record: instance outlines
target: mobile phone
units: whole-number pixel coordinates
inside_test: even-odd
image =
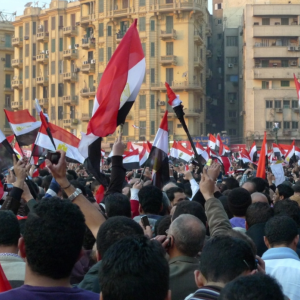
[[[144,228],[146,228],[146,226],[150,226],[149,220],[147,216],[146,215],[141,217],[141,221],[143,225]]]
[[[58,164],[59,160],[61,156],[60,152],[58,152],[48,151],[47,154],[46,158],[53,164]]]
[[[10,192],[12,190],[13,186],[13,185],[8,183],[4,183],[4,191],[6,192]]]

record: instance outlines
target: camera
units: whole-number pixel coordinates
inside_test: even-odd
[[[47,154],[46,158],[53,164],[58,164],[59,160],[61,156],[61,153],[59,152],[48,151]]]

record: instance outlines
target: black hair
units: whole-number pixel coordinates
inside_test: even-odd
[[[131,219],[121,216],[116,217],[112,217],[107,220],[101,225],[99,230],[97,234],[97,249],[101,256],[103,256],[109,247],[119,240],[125,237],[135,235],[144,235],[143,230],[140,225]]]
[[[292,187],[294,192],[295,193],[300,193],[300,184],[296,184]]]
[[[31,180],[34,182],[40,187],[42,184],[42,178],[38,177],[35,177]]]
[[[229,236],[233,238],[237,238],[245,241],[251,248],[253,255],[256,256],[257,252],[257,248],[254,242],[248,235],[243,232],[236,230],[228,230],[225,235]]]
[[[163,200],[163,195],[161,190],[154,186],[145,186],[138,192],[139,202],[145,214],[154,214],[158,215],[160,212],[162,208]]]
[[[190,198],[191,198],[193,194],[192,191],[190,182],[188,182],[184,184],[184,193]]]
[[[19,223],[16,217],[13,213],[12,211],[6,210],[0,210],[0,225],[1,223],[0,230],[0,246],[18,246],[18,241],[20,237],[20,228]]]
[[[154,234],[157,235],[166,235],[166,230],[168,230],[170,226],[172,219],[171,215],[166,215],[164,216],[155,222],[154,230]]]
[[[67,173],[73,176],[74,179],[77,180],[78,176],[76,172],[73,170],[67,170]]]
[[[66,173],[66,177],[68,181],[70,181],[74,180],[74,179],[73,175],[72,175],[68,173]]]
[[[114,193],[105,197],[105,206],[106,214],[108,218],[116,216],[123,216],[131,218],[131,207],[130,202],[127,196],[126,196],[121,193]]]
[[[169,189],[166,192],[168,198],[172,203],[175,197],[175,193],[184,193],[184,190],[182,188],[178,187],[173,187]]]
[[[300,226],[300,210],[299,206],[297,202],[289,199],[283,199],[285,200],[278,201],[275,203],[274,208],[274,215],[285,215],[291,217],[296,223],[299,228]]]
[[[273,209],[266,203],[261,202],[258,202],[251,204],[248,208],[246,212],[246,221],[249,228],[254,225],[260,223],[264,223],[268,221],[274,214]]]
[[[293,188],[285,184],[279,184],[277,187],[279,195],[279,196],[283,196],[284,198],[285,199],[291,197],[294,193],[294,192]]]
[[[227,284],[222,290],[220,295],[219,300],[266,300],[264,299],[273,300],[284,300],[284,296],[281,288],[278,282],[271,276],[260,273],[257,273],[251,276],[242,276]]]
[[[46,191],[48,190],[52,179],[52,175],[47,175],[43,178],[41,187]]]
[[[78,259],[82,248],[85,231],[85,220],[83,215],[78,206],[73,204],[69,201],[63,201],[57,197],[52,197],[41,201],[35,205],[34,213],[29,213],[28,218],[25,224],[24,235],[24,239],[26,250],[26,256],[27,262],[31,270],[40,275],[54,279],[61,279],[69,277],[74,265]]]
[[[221,202],[226,213],[229,219],[233,218],[233,214],[232,213],[229,209],[228,202],[228,197],[224,195],[222,196],[219,198],[218,198],[220,202]]]
[[[241,239],[228,236],[221,235],[212,238],[206,242],[201,253],[200,270],[207,281],[227,283],[239,276],[245,271],[251,271],[255,269],[255,257],[249,244],[245,241]],[[219,254],[221,250],[222,255]]]
[[[239,183],[236,179],[232,177],[227,177],[229,178],[224,178],[223,181],[225,184],[227,188],[228,189],[232,190],[233,189],[239,187]]]
[[[199,203],[198,202],[185,200],[178,203],[172,218],[173,221],[178,217],[183,214],[189,214],[197,217],[206,227],[207,219],[203,206]]]
[[[91,184],[91,191],[93,192],[97,192],[95,190],[97,187],[98,186],[101,184],[96,180],[94,180]]]
[[[50,175],[49,171],[46,169],[39,169],[39,176],[43,177],[48,176]]]
[[[103,257],[99,274],[101,285],[101,291],[104,300],[164,300],[167,296],[169,288],[169,267],[166,259],[164,250],[158,242],[150,240],[144,236],[136,236],[122,239],[109,248]]]
[[[85,185],[86,197],[93,197],[93,194],[90,189],[86,186]]]
[[[85,236],[84,234],[83,248],[86,250],[92,250],[94,245],[96,241],[96,240],[89,228],[86,225]]]
[[[265,226],[265,237],[267,238],[270,245],[272,247],[283,244],[287,246],[291,244],[291,243],[295,238],[298,234],[298,230],[297,225],[293,219],[287,216],[275,216],[268,221]]]
[[[243,188],[234,188],[230,193],[228,196],[228,206],[230,210],[234,216],[241,217],[245,216],[248,207],[251,205],[252,201],[250,193],[245,189]]]
[[[254,177],[250,179],[250,181],[255,183],[257,192],[263,193],[269,186],[267,181],[259,177]]]

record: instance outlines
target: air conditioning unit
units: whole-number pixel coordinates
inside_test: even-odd
[[[80,26],[80,22],[76,22],[75,24],[76,26]]]
[[[282,113],[283,109],[282,111],[282,108],[277,108],[275,109],[276,113]]]
[[[96,62],[95,58],[94,60],[93,58],[91,61],[91,64],[95,64]]]
[[[5,57],[4,59],[2,56],[1,61],[4,61],[5,63]]]
[[[228,65],[228,68],[232,68],[233,66],[232,62],[231,64],[230,62]]]
[[[293,61],[289,64],[292,66],[297,66],[297,61]]]
[[[39,29],[43,29],[43,25],[39,25],[38,28]]]
[[[75,44],[74,46],[75,48],[79,48],[79,44]]]
[[[24,36],[24,40],[29,40],[29,36]]]
[[[161,106],[165,106],[165,101],[158,101],[158,105]]]
[[[49,50],[45,50],[45,54],[49,54]]]
[[[295,51],[295,47],[293,46],[288,46],[288,51]]]
[[[255,26],[259,25],[259,22],[254,22],[253,26],[254,25]]]

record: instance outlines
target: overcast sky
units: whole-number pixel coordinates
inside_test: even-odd
[[[0,9],[0,11],[4,11],[4,13],[12,13],[16,11],[17,11],[17,15],[19,15],[23,14],[24,9],[24,5],[30,1],[26,0],[11,0],[13,1],[5,0],[1,0]],[[40,1],[39,2],[39,6],[41,6],[45,3],[47,3],[47,4],[51,2],[50,0],[42,0]],[[211,12],[212,10],[212,0],[208,0],[209,11]]]

